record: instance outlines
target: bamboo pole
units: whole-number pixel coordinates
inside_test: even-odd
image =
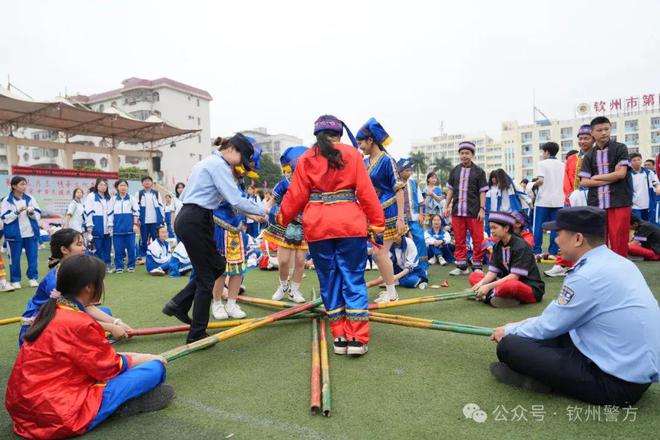
[[[321,369],[319,349],[319,318],[312,318],[312,347],[311,370],[310,402],[311,415],[317,415],[321,409]],[[316,295],[314,290],[313,299],[316,299]]]
[[[483,336],[492,336],[493,328],[474,328],[451,325],[426,323],[414,321],[405,321],[374,316],[369,318],[372,321],[410,327],[411,327],[444,331],[467,334]]]
[[[181,325],[177,326],[143,328],[127,331],[129,337],[138,336],[142,336],[162,334],[184,332],[189,331],[191,325]],[[243,324],[256,321],[262,318],[248,318],[246,319],[227,320],[215,322],[210,322],[207,327],[209,329],[218,329],[236,327]],[[285,318],[282,320],[308,319],[316,317],[320,315],[307,313]]]
[[[369,304],[368,309],[372,310],[397,307],[433,302],[455,299],[466,298],[473,298],[476,294],[470,288],[462,291],[445,293],[401,300],[384,303],[375,303]],[[294,306],[294,304],[286,302],[252,297],[243,295],[239,295],[238,300],[250,304],[266,306],[277,308],[289,308]],[[312,311],[324,313],[324,309],[319,307]]]
[[[0,325],[6,325],[14,323],[20,322],[21,318],[22,317],[11,317],[13,318],[0,319]]]
[[[298,305],[289,309],[280,311],[257,320],[243,324],[225,331],[182,346],[177,347],[160,354],[167,360],[171,361],[203,349],[208,348],[218,343],[247,332],[251,331],[287,317],[295,315],[318,306],[322,303],[321,299]]]
[[[453,322],[420,318],[403,315],[395,315],[383,313],[374,312],[370,312],[369,315],[375,317],[381,318],[399,320],[397,321],[415,322],[433,324],[456,326],[468,328],[487,329],[489,327],[478,326]]]
[[[330,380],[327,337],[326,332],[326,320],[320,320],[320,351],[321,365],[322,387],[322,414],[327,417],[330,417],[331,407],[331,397]]]

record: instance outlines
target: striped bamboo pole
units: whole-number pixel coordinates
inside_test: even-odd
[[[195,342],[174,348],[161,354],[166,360],[171,361],[203,349],[208,348],[218,343],[239,335],[256,329],[285,318],[291,316],[295,315],[318,306],[322,303],[321,299],[298,305],[289,309],[280,311],[257,320],[243,324],[225,331],[202,339]]]
[[[311,369],[310,403],[310,408],[312,415],[318,414],[321,409],[321,367],[319,349],[319,318],[314,318],[311,320],[312,324],[312,346]],[[315,291],[312,299],[316,299]]]
[[[455,299],[466,298],[471,298],[476,295],[470,288],[462,291],[445,293],[401,300],[384,303],[375,303],[369,304],[368,309],[372,310],[404,306]],[[243,295],[239,295],[238,300],[250,304],[266,306],[277,308],[289,308],[294,306],[294,304],[286,302],[252,297]],[[324,312],[323,308],[315,308],[313,312]]]
[[[320,320],[320,351],[321,365],[322,387],[322,414],[327,417],[330,417],[331,407],[331,395],[330,382],[328,346],[326,331],[326,320]]]
[[[11,317],[13,318],[0,319],[0,325],[6,325],[14,323],[20,322],[21,318],[22,317]]]
[[[385,318],[373,316],[375,317],[370,317],[370,321],[397,325],[411,327],[436,330],[483,336],[492,336],[493,328],[473,328],[453,325],[437,324],[412,321],[407,321]]]
[[[139,329],[134,329],[127,332],[129,337],[138,336],[142,336],[162,334],[184,332],[189,331],[191,325],[181,325],[177,326],[143,328]],[[232,328],[247,323],[256,321],[262,318],[248,318],[246,319],[229,320],[214,322],[210,322],[207,327],[209,329],[215,329]],[[283,320],[308,319],[316,317],[320,315],[307,313],[285,318]]]
[[[403,315],[395,315],[383,313],[373,312],[369,312],[370,317],[375,317],[407,322],[416,322],[426,324],[430,324],[445,325],[461,327],[477,329],[491,329],[487,327],[478,326],[453,322],[420,318]]]

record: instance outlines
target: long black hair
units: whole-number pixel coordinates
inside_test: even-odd
[[[180,187],[184,189],[185,191],[185,187],[186,185],[182,182],[178,182],[175,186],[175,196],[178,198],[180,198],[180,194],[178,191],[178,190]]]
[[[52,268],[59,264],[64,256],[61,250],[61,247],[68,248],[77,241],[78,241],[82,234],[74,229],[68,228],[64,228],[53,233],[50,239],[50,243],[51,255],[48,260],[48,267]]]
[[[492,171],[489,176],[489,185],[492,185],[492,180],[494,177],[497,181],[497,185],[501,192],[511,187],[511,179],[508,175],[504,170],[500,168]]]
[[[109,186],[108,181],[105,177],[100,177],[96,179],[94,187],[90,191],[98,194],[98,187],[101,182],[105,182],[106,184],[106,191],[103,197],[107,199],[110,199],[109,192]]]
[[[58,271],[56,289],[61,293],[61,297],[70,301],[75,301],[79,293],[87,287],[91,287],[94,293],[93,301],[95,302],[101,299],[104,293],[104,281],[106,270],[105,265],[99,258],[84,254],[80,254],[68,258],[62,262]],[[25,334],[24,340],[28,342],[33,342],[39,337],[56,315],[57,305],[57,298],[50,298],[47,302],[42,305],[33,323]]]
[[[318,131],[316,135],[317,141],[314,146],[317,147],[321,155],[327,159],[329,168],[334,169],[340,169],[344,167],[344,161],[340,150],[334,148],[333,143],[330,139],[332,137],[337,137],[338,133],[328,130]],[[319,119],[324,118],[331,119],[338,119],[331,115],[322,115]]]

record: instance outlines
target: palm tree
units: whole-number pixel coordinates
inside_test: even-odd
[[[420,180],[420,173],[424,173],[427,168],[427,158],[423,152],[419,151],[420,152],[414,152],[410,155],[410,159],[412,163],[413,170],[416,174],[418,183]]]
[[[443,157],[439,158],[435,158],[430,168],[437,174],[438,180],[441,185],[447,180],[449,173],[453,167],[453,166],[450,160],[443,156]]]

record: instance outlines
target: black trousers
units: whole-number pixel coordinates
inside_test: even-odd
[[[225,258],[219,254],[213,236],[213,226],[212,211],[201,207],[197,205],[185,204],[177,216],[175,222],[175,232],[184,245],[192,264],[195,274],[189,283],[172,299],[180,309],[187,311],[194,305],[191,328],[188,335],[188,340],[198,339],[203,337],[209,321],[209,313],[212,297],[212,290],[216,279],[224,273],[226,264]]]
[[[549,386],[554,390],[582,401],[598,405],[614,405],[622,407],[635,404],[651,384],[640,384],[628,382],[604,372],[592,361],[578,350],[567,333],[556,338],[547,340],[538,340],[512,335],[504,337],[497,346],[497,355],[500,361],[519,373],[529,376]]]

